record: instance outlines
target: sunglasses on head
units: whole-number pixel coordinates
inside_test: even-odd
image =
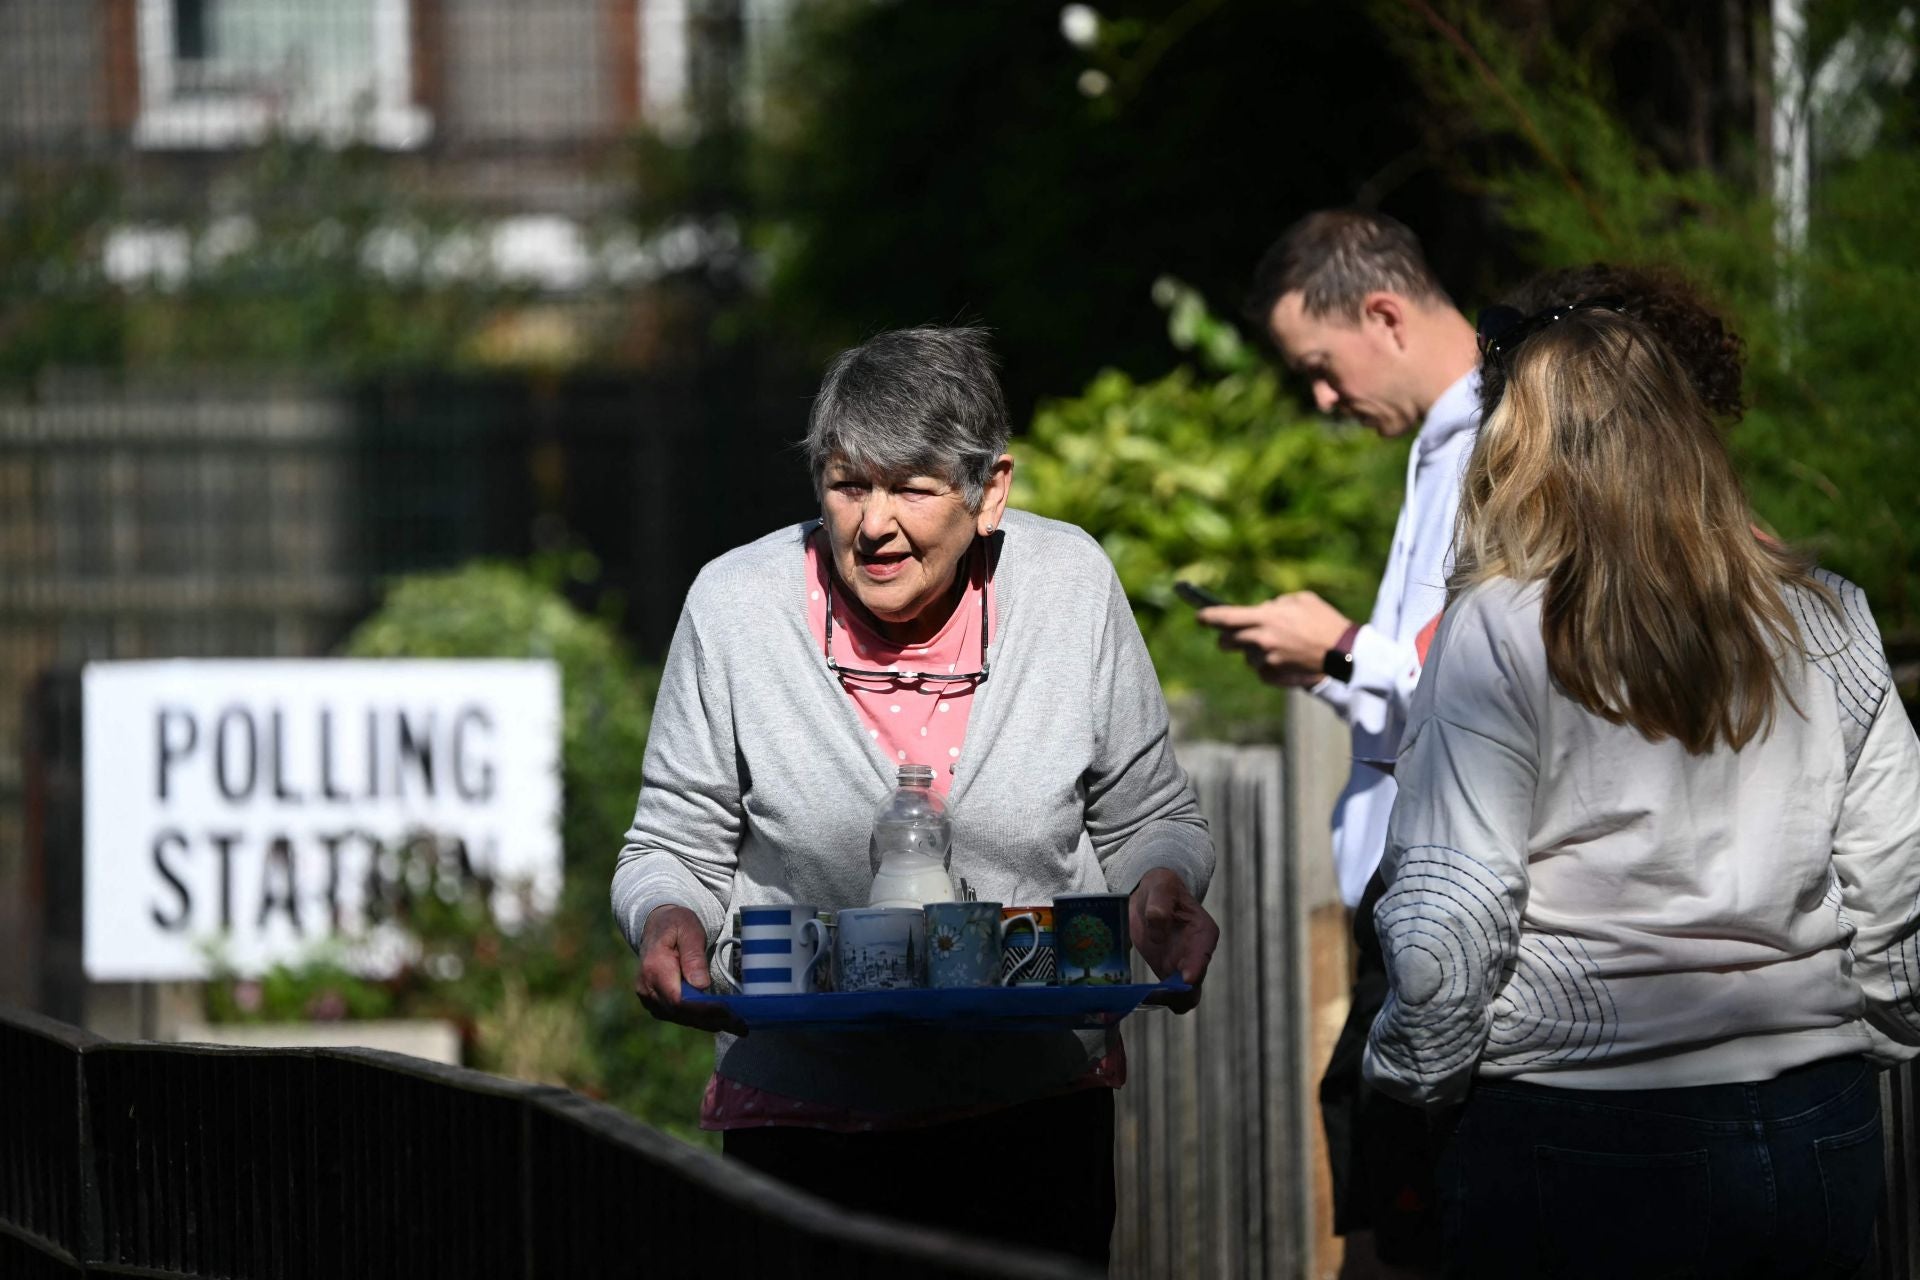
[[[1624,299],[1608,296],[1589,298],[1548,307],[1529,316],[1510,306],[1498,305],[1483,309],[1479,314],[1476,328],[1482,359],[1495,359],[1508,355],[1524,341],[1554,323],[1577,311],[1595,309],[1622,312],[1625,308]]]

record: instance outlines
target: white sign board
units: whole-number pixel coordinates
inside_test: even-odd
[[[84,969],[96,981],[177,980],[207,976],[209,943],[241,974],[257,974],[276,962],[297,960],[328,939],[357,939],[403,913],[407,894],[478,888],[508,923],[523,901],[542,911],[556,900],[560,883],[560,679],[555,664],[536,661],[187,660],[87,665],[83,673]]]

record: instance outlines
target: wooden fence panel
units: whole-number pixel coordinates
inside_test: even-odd
[[[1156,1012],[1131,1019],[1126,1028],[1130,1082],[1119,1098],[1119,1213],[1113,1274],[1123,1280],[1178,1276],[1273,1277],[1301,1275],[1311,1208],[1301,1152],[1305,1119],[1296,1039],[1304,1021],[1296,978],[1302,942],[1287,849],[1281,751],[1193,743],[1180,749],[1221,854],[1207,903],[1223,930],[1200,1009],[1181,1018]]]

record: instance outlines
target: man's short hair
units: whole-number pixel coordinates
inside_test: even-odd
[[[1307,215],[1288,228],[1259,261],[1245,306],[1246,318],[1265,332],[1274,308],[1284,295],[1299,291],[1305,313],[1316,318],[1334,316],[1358,322],[1366,295],[1385,290],[1422,303],[1450,303],[1450,298],[1426,262],[1419,240],[1409,228],[1391,216],[1362,209],[1321,210]]]

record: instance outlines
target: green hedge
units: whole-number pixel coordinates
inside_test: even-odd
[[[1016,451],[1016,505],[1080,525],[1101,540],[1130,596],[1181,734],[1235,740],[1271,739],[1279,732],[1283,695],[1257,682],[1239,655],[1226,654],[1170,590],[1175,579],[1187,578],[1235,601],[1255,601],[1288,591],[1314,589],[1352,616],[1366,617],[1392,532],[1407,463],[1407,441],[1386,442],[1367,429],[1307,416],[1270,363],[1258,357],[1232,326],[1209,315],[1197,293],[1166,279],[1155,285],[1155,297],[1168,311],[1171,338],[1194,360],[1151,382],[1138,382],[1116,370],[1102,373],[1076,398],[1045,403]]]
[[[342,655],[365,658],[548,658],[559,664],[563,691],[563,844],[566,873],[561,901],[553,916],[510,933],[498,928],[479,898],[419,894],[405,904],[405,923],[421,945],[417,960],[388,981],[355,977],[334,953],[319,952],[301,964],[278,967],[257,983],[225,977],[209,986],[212,1015],[231,1020],[404,1016],[447,1017],[462,1027],[469,1063],[517,1077],[565,1085],[615,1102],[648,1123],[696,1141],[711,1142],[694,1128],[701,1090],[712,1063],[710,1035],[652,1020],[632,994],[633,957],[612,922],[608,894],[613,863],[637,793],[657,672],[633,663],[609,623],[573,609],[546,575],[503,564],[480,563],[447,573],[413,576],[396,582],[380,608],[343,644]]]

